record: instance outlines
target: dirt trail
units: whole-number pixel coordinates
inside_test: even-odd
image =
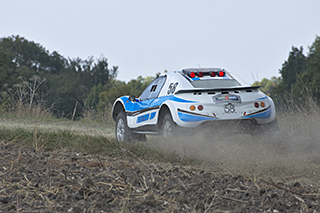
[[[17,146],[1,144],[0,149],[0,212],[316,212],[320,211],[318,182],[303,181],[302,177],[294,176],[288,176],[281,179],[271,176],[262,178],[253,175],[230,172],[219,167],[207,164],[183,166],[175,163],[155,162],[146,162],[141,159],[115,157],[107,153],[98,155],[90,155],[75,153],[70,150],[62,150],[54,152],[37,152]]]
[[[20,120],[2,119],[0,117],[0,128],[2,127],[14,129],[19,128],[26,129],[32,131],[36,130],[45,131],[69,131],[78,134],[96,135],[100,135],[108,137],[114,137],[114,129],[109,126],[111,125],[106,125],[102,123],[96,123],[90,122],[92,123],[77,121],[79,122],[74,122],[65,120],[59,121],[53,120],[39,121],[35,120],[31,121],[28,121],[24,119]]]
[[[33,150],[0,142],[0,212],[320,212],[320,194],[319,187],[320,167],[318,131],[314,127],[314,123],[307,124],[305,122],[293,127],[289,125],[282,125],[281,135],[263,136],[239,135],[221,135],[215,138],[204,138],[201,134],[184,137],[182,136],[173,141],[165,141],[155,137],[149,137],[146,145],[183,156],[197,159],[198,163],[190,165],[180,165],[176,163],[162,162],[148,162],[138,158],[125,157],[121,158],[114,156],[108,152],[97,155],[89,155],[68,150],[61,150],[53,152],[45,152]],[[75,126],[73,131],[78,133],[105,134],[102,126],[85,127],[87,126]],[[41,128],[51,131],[55,124],[44,124]],[[29,128],[40,128],[38,124],[30,124]],[[113,135],[113,130],[109,129],[108,135]],[[287,119],[279,122],[288,123]],[[300,127],[300,131],[295,130]]]

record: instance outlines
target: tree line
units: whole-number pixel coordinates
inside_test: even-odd
[[[277,107],[286,109],[295,106],[302,107],[308,109],[310,101],[319,105],[320,101],[320,37],[317,35],[315,40],[309,48],[309,52],[306,54],[303,53],[303,47],[298,48],[293,46],[286,61],[282,64],[282,68],[279,70],[280,76],[275,78],[275,76],[270,79],[265,78],[260,81],[256,81],[253,85],[261,85],[260,91],[261,90],[274,99]]]
[[[125,94],[138,96],[143,90],[155,77],[148,77],[144,78],[141,76],[128,82],[121,81],[116,79],[118,72],[118,67],[114,66],[110,68],[107,59],[102,56],[96,60],[91,56],[86,59],[76,58],[66,58],[55,51],[51,53],[39,44],[19,36],[9,36],[0,39],[0,109],[7,110],[13,110],[20,107],[26,107],[30,109],[36,105],[41,105],[47,109],[51,109],[55,115],[69,118],[80,116],[86,111],[91,110],[98,110],[102,111],[110,108],[115,99],[120,96]],[[292,105],[301,106],[311,100],[318,104],[320,103],[320,37],[317,35],[315,40],[309,48],[308,54],[303,53],[303,47],[292,47],[287,60],[285,60],[279,72],[280,76],[269,79],[264,78],[260,81],[256,81],[253,85],[261,85],[261,90],[273,98],[278,108],[286,108]]]
[[[40,105],[46,108],[50,108],[55,115],[64,117],[81,116],[84,111],[94,109],[99,109],[104,110],[106,106],[111,105],[116,98],[123,94],[137,95],[152,81],[154,77],[148,77],[144,78],[140,76],[136,79],[131,80],[127,83],[116,79],[118,72],[118,67],[114,66],[110,69],[107,59],[102,56],[96,60],[91,56],[86,59],[76,58],[66,58],[55,51],[51,53],[39,44],[19,36],[4,37],[0,39],[0,106],[2,109],[9,110],[22,106],[31,108],[34,105]]]

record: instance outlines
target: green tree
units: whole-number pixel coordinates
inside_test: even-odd
[[[307,61],[306,65],[306,69],[302,74],[297,77],[296,84],[294,87],[294,93],[296,97],[303,98],[304,101],[306,97],[309,98],[313,98],[319,102],[320,102],[320,37],[318,36],[317,36],[314,42],[309,49],[309,53],[306,60]]]
[[[271,97],[274,101],[276,106],[278,107],[282,107],[286,104],[286,100],[284,98],[284,91],[281,77],[277,77],[273,76],[270,80],[265,78],[260,81],[262,82],[257,81],[253,83],[253,86],[261,86],[259,89],[267,95]]]
[[[100,93],[98,97],[99,99],[98,105],[98,109],[103,110],[107,107],[111,107],[115,100],[119,97],[125,95],[130,95],[130,88],[125,82],[117,80],[113,80],[106,88],[105,86],[105,90]]]
[[[92,69],[91,74],[92,72],[93,83],[96,87],[98,84],[105,85],[110,81],[108,80],[114,79],[117,77],[118,69],[117,65],[112,67],[114,68],[110,69],[108,67],[107,59],[103,57],[101,57],[97,62]]]
[[[282,78],[283,87],[288,94],[289,96],[292,92],[292,88],[296,82],[296,77],[298,76],[306,70],[306,57],[303,53],[303,49],[301,46],[300,49],[296,48],[297,47],[292,47],[292,51],[289,54],[288,60],[283,63],[282,68],[280,71]]]
[[[269,96],[272,96],[274,92],[274,90],[281,82],[282,80],[279,76],[278,78],[274,76],[270,79],[264,78],[259,82],[259,81],[254,82],[253,85],[254,86],[262,86],[258,89],[260,90]]]
[[[87,103],[86,100],[93,87],[100,85],[103,87],[108,84],[112,80],[117,77],[118,67],[115,66],[110,69],[108,67],[107,59],[101,56],[96,63],[93,57],[83,60],[79,58],[71,59],[65,58],[55,51],[50,54],[46,49],[39,44],[19,36],[0,38],[0,87],[1,91],[7,91],[17,89],[16,85],[20,84],[19,78],[25,79],[29,79],[33,76],[39,76],[40,79],[47,79],[37,90],[38,95],[42,97],[47,107],[54,107],[54,112],[58,115],[72,115],[74,111],[75,106],[77,106],[77,115],[80,115],[82,110]],[[8,103],[7,99],[2,95],[0,102],[4,102]],[[34,100],[35,94],[31,93],[32,105]]]
[[[98,94],[98,90],[100,92],[98,96],[98,109],[102,110],[106,107],[108,106],[112,106],[112,105],[117,98],[126,95],[130,95],[139,96],[142,92],[152,81],[155,77],[148,76],[144,78],[142,76],[138,76],[137,79],[133,79],[127,83],[123,82],[124,81],[114,80],[114,79],[108,84],[103,87],[99,87],[99,85],[94,91],[90,92],[92,93],[88,96],[92,98],[94,95],[92,94]],[[94,100],[97,101],[97,99]]]

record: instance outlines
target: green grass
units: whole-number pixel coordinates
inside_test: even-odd
[[[318,154],[320,150],[320,134],[319,130],[320,120],[320,109],[315,107],[309,112],[295,110],[278,113],[278,121],[281,133],[275,137],[251,137],[244,135],[243,137],[237,136],[231,138],[225,138],[220,141],[215,141],[215,145],[221,145],[220,155],[216,156],[212,154],[213,147],[211,143],[201,141],[201,138],[191,137],[181,141],[177,140],[171,143],[163,143],[163,141],[150,141],[146,143],[118,143],[114,138],[114,123],[111,119],[107,122],[103,122],[88,118],[82,118],[76,121],[72,121],[65,119],[58,119],[51,115],[43,116],[29,114],[9,113],[0,113],[0,146],[5,145],[25,146],[38,151],[52,151],[65,149],[69,149],[79,153],[106,154],[118,157],[127,157],[140,158],[146,161],[157,162],[172,162],[186,164],[203,162],[207,162],[216,164],[222,162],[224,169],[235,171],[241,170],[250,174],[262,175],[269,174],[289,176],[302,175],[309,178],[320,178],[320,158]],[[278,146],[269,143],[277,141]],[[184,152],[179,154],[182,148]]]
[[[137,158],[139,158],[150,161],[173,162],[178,162],[183,164],[192,162],[192,160],[177,156],[175,153],[166,153],[158,149],[152,149],[141,143],[119,143],[113,138],[100,135],[78,134],[67,130],[47,131],[41,131],[36,128],[30,131],[30,129],[18,128],[13,129],[11,128],[2,127],[0,130],[0,140],[3,144],[8,145],[24,146],[34,150],[35,151],[52,151],[66,149],[70,149],[76,152],[89,154],[106,153],[113,156],[127,156]]]
[[[13,111],[0,111],[0,143],[29,147],[37,151],[51,151],[69,148],[76,152],[85,153],[107,153],[114,156],[129,156],[146,160],[154,161],[175,162],[190,162],[191,160],[178,156],[174,152],[167,153],[160,149],[150,148],[145,144],[141,143],[118,143],[114,138],[114,123],[109,112],[110,117],[103,120],[96,119],[99,114],[87,111],[85,116],[74,121],[62,118],[57,118],[48,111],[39,107],[35,107],[35,109],[31,111],[25,108]]]

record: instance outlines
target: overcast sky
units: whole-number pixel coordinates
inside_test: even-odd
[[[86,59],[90,56],[97,58],[103,56],[108,59],[109,67],[119,66],[118,80],[128,81],[139,76],[153,76],[159,72],[178,70],[191,67],[219,67],[227,69],[249,83],[267,77],[278,76],[283,63],[287,59],[292,46],[298,47],[303,46],[305,55],[310,45],[314,42],[316,35],[320,36],[320,0],[219,0],[113,0],[93,0],[89,1],[79,0],[0,0],[0,38],[15,35],[19,35],[29,40],[40,44],[51,52],[56,51],[65,57]]]

